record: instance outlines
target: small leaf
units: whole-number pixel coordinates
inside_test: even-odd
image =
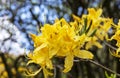
[[[105,70],[105,74],[106,78],[116,78],[116,74],[111,74],[110,77],[106,71]]]
[[[84,29],[86,32],[87,24],[88,21],[86,17],[84,20]]]
[[[91,19],[89,26],[85,32],[87,34],[90,29],[92,25],[92,21]]]
[[[84,19],[84,24],[82,28],[79,33],[79,35],[81,35],[86,32],[87,24],[87,18]]]

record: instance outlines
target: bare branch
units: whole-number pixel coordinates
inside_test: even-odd
[[[75,60],[75,62],[84,61],[89,62],[97,66],[98,66],[103,69],[111,73],[116,74],[116,76],[120,77],[120,74],[110,69],[99,63],[93,60],[79,59],[81,60]]]

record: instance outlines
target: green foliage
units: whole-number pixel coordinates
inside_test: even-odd
[[[116,74],[112,74],[108,75],[108,74],[105,70],[105,74],[106,78],[116,78]]]

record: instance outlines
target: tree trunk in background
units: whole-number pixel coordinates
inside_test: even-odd
[[[4,65],[6,70],[8,74],[8,78],[12,78],[13,76],[11,70],[11,69],[7,63],[7,61],[5,57],[5,54],[4,53],[0,53],[0,56]]]

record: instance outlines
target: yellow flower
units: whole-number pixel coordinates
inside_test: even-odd
[[[88,15],[84,15],[83,14],[82,19],[87,18],[89,22],[90,21],[92,20],[92,22],[93,24],[92,23],[93,27],[97,27],[98,27],[101,21],[102,21],[102,17],[100,17],[102,13],[102,9],[98,9],[96,10],[93,8],[88,8]],[[95,28],[93,28],[93,29],[94,29]]]
[[[59,57],[65,57],[65,66],[64,64],[65,70],[64,68],[63,72],[67,72],[70,71],[73,65],[74,57],[76,57],[86,59],[91,59],[93,58],[93,54],[88,51],[84,50],[81,50],[82,47],[83,49],[84,44],[89,41],[89,40],[88,36],[84,33],[80,35],[79,36],[79,32],[75,32],[78,30],[82,28],[83,27],[81,27],[77,29],[77,24],[75,27],[75,23],[69,23],[64,19],[59,20],[57,19],[55,23],[53,25],[47,24],[44,25],[41,29],[41,35],[37,36],[33,34],[31,34],[31,37],[34,43],[34,45],[35,49],[34,49],[33,53],[29,53],[28,56],[30,60],[29,60],[28,64],[33,63],[35,63],[41,66],[41,68],[39,70],[32,74],[30,75],[35,75],[39,73],[42,69],[43,70],[44,76],[46,78],[50,75],[52,74],[47,70],[49,69],[53,69],[52,60],[52,59],[54,56]]]
[[[74,50],[74,52],[72,52],[65,57],[65,66],[64,64],[65,69],[62,71],[65,72],[65,73],[69,71],[70,71],[73,65],[74,57],[76,57],[84,59],[93,59],[93,54],[91,52],[84,50],[80,50],[76,49],[78,50]]]
[[[89,12],[88,16],[90,16],[92,18],[96,19],[101,16],[102,12],[102,9],[98,9],[96,10],[93,8],[88,8],[88,12]]]
[[[104,39],[108,40],[108,31],[110,30],[111,26],[112,23],[113,25],[113,20],[108,18],[105,19],[104,17],[101,22],[102,24],[101,23],[99,27],[98,28],[97,33],[96,31],[96,35],[100,40],[104,40]]]
[[[93,58],[93,54],[88,51],[84,50],[80,50],[80,48],[82,48],[84,43],[87,41],[87,36],[84,34],[78,37],[76,37],[70,40],[71,39],[68,39],[68,43],[65,42],[67,42],[65,39],[64,44],[65,45],[60,47],[62,48],[58,51],[57,56],[65,56],[65,66],[64,64],[65,69],[62,71],[66,73],[66,72],[70,71],[73,65],[74,56],[75,57],[86,59],[92,59]]]
[[[112,53],[111,54],[116,57],[120,57],[119,53],[120,51],[120,21],[119,19],[118,25],[115,25],[116,31],[114,35],[112,36],[110,40],[114,39],[114,40],[118,41],[117,42],[116,46],[118,47],[117,51]]]
[[[111,39],[115,39],[117,42],[116,46],[117,45],[119,48],[120,46],[120,30],[116,31],[115,35],[113,35]]]
[[[82,18],[81,18],[77,16],[73,15],[74,22],[69,23],[73,26],[75,26],[77,33],[80,33],[80,35],[85,33],[88,37],[89,35],[89,42],[88,40],[86,47],[85,45],[86,49],[92,48],[91,47],[94,45],[98,47],[98,48],[102,48],[102,45],[98,42],[99,38],[101,40],[107,39],[108,41],[108,31],[110,30],[111,26],[112,23],[113,25],[113,20],[108,18],[105,18],[101,17],[102,11],[102,9],[99,9],[95,10],[94,8],[90,8],[88,9],[88,13],[87,15],[83,15]]]
[[[93,8],[89,8],[88,11],[88,15],[84,15],[83,14],[82,19],[87,19],[87,25],[86,23],[87,27],[86,28],[90,27],[88,32],[87,35],[89,36],[95,31],[96,31],[94,35],[100,39],[101,40],[108,39],[108,31],[110,30],[112,23],[113,25],[113,20],[109,18],[107,18],[101,17],[102,11],[102,9],[98,9],[96,10]],[[84,22],[83,27],[85,23],[86,22]]]
[[[48,68],[49,69],[53,69],[53,66],[51,60],[49,59],[49,55],[48,51],[49,53],[47,46],[46,42],[45,44],[44,42],[42,45],[36,48],[33,52],[34,53],[29,53],[28,56],[30,59],[28,63],[28,65],[31,63],[35,63],[40,65],[41,67],[39,70],[32,74],[30,72],[30,76],[33,76],[37,74],[43,69],[43,71],[45,78],[47,78],[48,75],[53,75],[51,74],[53,73],[49,74],[51,73],[46,69]],[[45,71],[45,72],[44,73],[44,71]]]

